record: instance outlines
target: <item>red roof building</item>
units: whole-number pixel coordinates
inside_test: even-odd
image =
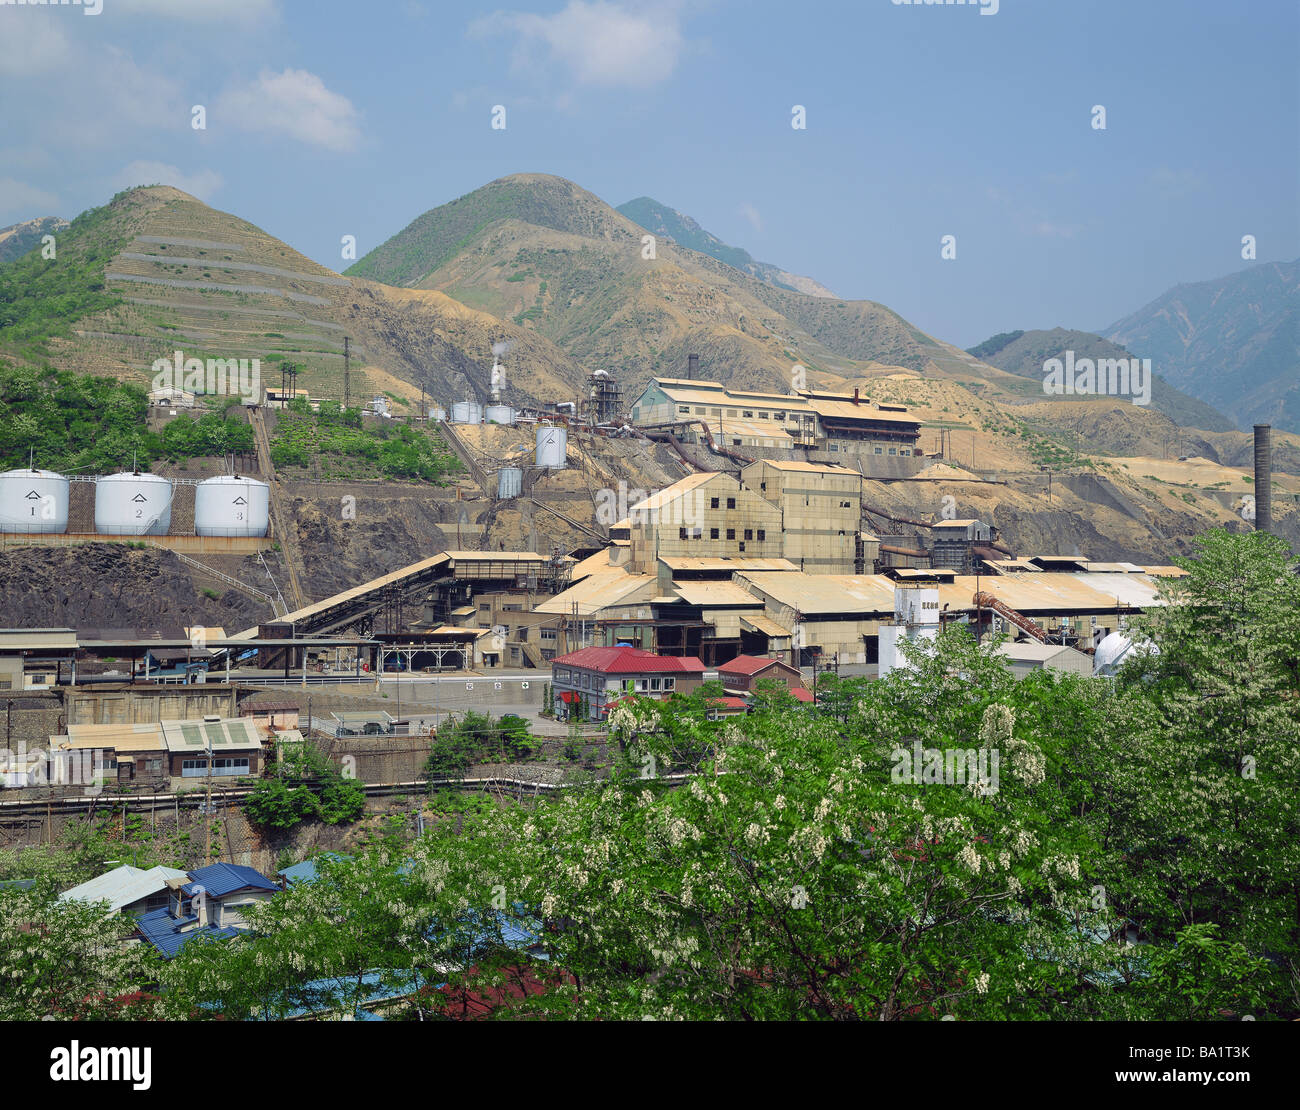
[[[569,712],[586,697],[588,720],[599,720],[605,715],[608,706],[628,693],[662,699],[679,692],[685,693],[697,688],[703,680],[705,666],[699,658],[688,656],[662,656],[632,647],[590,647],[567,653],[552,659],[552,680],[557,706],[565,705]]]
[[[756,683],[761,680],[774,680],[782,682],[791,690],[803,688],[802,674],[798,669],[779,659],[746,655],[741,655],[718,667],[719,678],[728,690],[752,692]]]

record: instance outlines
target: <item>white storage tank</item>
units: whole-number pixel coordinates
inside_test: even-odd
[[[236,476],[218,476],[200,482],[196,489],[195,502],[195,531],[197,536],[234,536],[257,537],[266,536],[269,530],[269,485],[258,480]]]
[[[445,409],[440,406],[430,406],[428,410],[427,416],[429,420],[437,422],[446,422],[447,416]]]
[[[467,401],[453,403],[451,409],[451,419],[452,423],[477,424],[482,423],[482,406],[476,402]]]
[[[0,473],[0,532],[19,533],[66,533],[68,524],[69,479],[57,473],[38,469],[20,469]]]
[[[523,472],[521,468],[515,467],[508,467],[498,470],[498,498],[504,499],[518,497],[522,492]]]
[[[484,418],[486,422],[508,425],[514,425],[516,418],[516,413],[512,406],[501,404],[489,404],[484,411]]]
[[[565,467],[567,447],[567,427],[560,425],[539,425],[536,430],[536,463],[537,467],[560,469]]]
[[[158,475],[135,472],[124,472],[99,478],[96,483],[94,524],[96,532],[108,535],[166,535],[170,528],[173,493],[173,482]]]

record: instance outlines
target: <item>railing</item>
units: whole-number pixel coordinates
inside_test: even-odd
[[[277,599],[271,595],[259,589],[246,584],[234,578],[204,564],[180,552],[172,551],[174,555],[184,563],[191,566],[205,574],[214,578],[271,606],[275,615],[279,616],[283,615],[281,611],[277,606]],[[283,605],[282,599],[278,604]]]

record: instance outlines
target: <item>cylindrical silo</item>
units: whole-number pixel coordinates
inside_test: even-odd
[[[560,425],[539,425],[536,430],[536,463],[537,467],[560,469],[565,467],[567,444],[567,427]]]
[[[486,422],[508,425],[514,425],[516,417],[513,406],[501,404],[490,404],[484,410],[484,418]]]
[[[518,497],[522,492],[523,470],[518,467],[507,467],[498,470],[498,498],[504,499]]]
[[[166,535],[170,529],[173,485],[170,480],[153,474],[124,472],[99,478],[96,483],[94,523],[96,532],[109,535]]]
[[[195,531],[197,536],[236,536],[259,537],[267,535],[269,528],[269,485],[258,480],[236,476],[220,476],[201,481],[195,491]]]
[[[427,416],[429,420],[437,422],[446,422],[447,418],[446,410],[440,406],[430,406],[428,410]]]
[[[453,423],[477,424],[482,422],[482,406],[476,402],[470,401],[454,402],[451,409],[451,419]]]
[[[67,531],[69,500],[69,479],[57,473],[36,469],[19,469],[0,474],[0,531],[14,533],[63,533]]]

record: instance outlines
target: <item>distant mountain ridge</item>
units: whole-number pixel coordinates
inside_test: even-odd
[[[68,221],[58,216],[48,216],[22,222],[0,229],[0,265],[21,257],[40,244],[44,235],[57,233],[70,226]]]
[[[1270,423],[1282,429],[1300,433],[1300,265],[1300,261],[1260,263],[1221,278],[1176,286],[1137,311],[1102,330],[1101,335],[1140,356],[1152,358],[1156,371],[1174,386],[1221,409],[1244,427],[1257,423]]]
[[[1043,365],[1046,360],[1063,357],[1066,351],[1073,351],[1076,359],[1126,359],[1135,356],[1123,347],[1092,333],[1061,328],[1046,330],[1015,331],[996,335],[968,351],[972,355],[1002,370],[1041,382],[1043,378]],[[1156,372],[1156,364],[1153,358],[1151,407],[1167,416],[1178,425],[1212,431],[1227,431],[1235,428],[1233,421],[1210,405],[1175,388]]]
[[[721,262],[777,287],[814,296],[838,299],[836,294],[810,277],[794,274],[772,264],[757,261],[744,249],[730,245],[705,230],[696,220],[649,197],[643,196],[619,205],[615,210],[656,236],[667,236],[680,245],[710,256]]]
[[[653,375],[681,375],[689,353],[699,353],[703,374],[738,386],[783,391],[789,388],[796,365],[814,382],[834,383],[903,368],[925,374],[941,366],[966,370],[967,355],[922,332],[883,304],[863,300],[847,301],[786,289],[667,237],[658,240],[653,259],[642,249],[645,228],[571,181],[545,174],[512,174],[422,214],[354,264],[346,274],[399,286],[436,291],[546,337],[585,367],[617,370],[625,390],[638,388]]]

